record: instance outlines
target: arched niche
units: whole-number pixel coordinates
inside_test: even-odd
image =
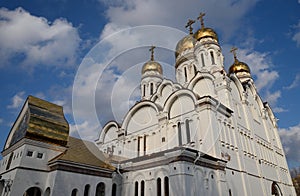
[[[125,136],[126,135],[137,132],[138,131],[146,129],[146,128],[155,126],[158,122],[157,116],[158,112],[159,111],[157,107],[153,102],[147,101],[142,101],[133,107],[127,114],[122,125],[122,130],[124,127],[125,132]]]
[[[188,89],[192,90],[192,91],[200,97],[206,96],[210,95],[209,96],[215,97],[216,93],[215,92],[214,81],[213,83],[214,77],[210,74],[206,73],[202,73],[198,72],[197,74],[190,83],[188,87]]]
[[[164,107],[164,112],[167,112],[169,115],[169,119],[171,119],[194,110],[195,108],[195,104],[196,100],[195,95],[191,91],[184,89],[182,90],[177,91],[170,96],[166,102],[166,103]]]
[[[104,126],[100,135],[99,141],[102,143],[106,143],[116,139],[118,138],[118,133],[117,133],[119,129],[119,125],[115,121],[111,121],[109,122]]]

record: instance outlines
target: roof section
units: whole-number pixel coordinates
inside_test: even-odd
[[[5,145],[5,149],[11,146],[23,138],[27,138],[31,139],[59,145],[64,146],[68,143],[69,125],[64,116],[62,107],[57,105],[38,98],[29,95],[20,113],[11,130]]]
[[[104,161],[108,160],[104,155],[96,146],[94,143],[88,141],[84,141],[80,139],[76,138],[70,136],[66,151],[60,155],[48,162],[53,162],[61,160],[70,162],[83,164],[93,166],[109,169],[114,170],[115,168],[109,164]]]

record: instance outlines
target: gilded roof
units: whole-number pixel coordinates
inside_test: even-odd
[[[62,107],[44,100],[32,96],[28,96],[28,97],[17,119],[12,128],[6,143],[5,149],[11,146],[23,138],[27,138],[53,144],[64,146],[68,143],[69,129],[69,125],[64,116]]]
[[[50,161],[61,160],[68,161],[72,162],[77,163],[104,168],[114,170],[115,168],[108,163],[107,160],[109,160],[105,156],[97,147],[94,143],[88,141],[84,141],[80,139],[76,138],[70,136],[68,142],[66,151],[57,157]]]

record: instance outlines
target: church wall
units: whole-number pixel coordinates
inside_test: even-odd
[[[54,195],[67,195],[65,196],[71,195],[71,193],[73,189],[77,189],[78,191],[78,195],[84,195],[84,190],[86,185],[90,185],[89,194],[90,195],[95,195],[96,191],[97,184],[103,182],[105,185],[105,195],[111,195],[112,187],[112,179],[110,178],[96,176],[92,175],[88,175],[77,173],[62,171],[56,171],[51,173],[51,177],[49,179],[53,180],[53,184],[52,193]]]

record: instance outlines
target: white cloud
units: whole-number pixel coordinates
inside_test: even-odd
[[[293,161],[298,162],[300,162],[300,151],[297,149],[300,149],[300,124],[284,129],[279,129],[279,134],[286,154],[287,160],[293,162]]]
[[[288,90],[290,90],[297,87],[299,84],[300,78],[300,74],[298,73],[293,81],[289,86],[285,87],[284,88]]]
[[[24,96],[25,92],[23,91],[22,91],[18,93],[12,97],[11,102],[12,102],[11,104],[7,106],[7,108],[12,109],[17,109],[21,107],[25,100]]]
[[[299,48],[300,44],[300,20],[297,25],[295,27],[296,32],[295,33],[292,38],[293,42],[294,40]]]
[[[207,26],[212,26],[215,28],[219,29],[225,34],[224,37],[228,37],[232,36],[232,33],[239,29],[239,25],[243,22],[242,19],[245,14],[256,4],[257,0],[239,0],[241,1],[227,0],[219,1],[215,0],[209,1],[187,0],[186,1],[176,0],[171,1],[167,0],[153,0],[149,1],[143,0],[117,0],[113,1],[101,0],[99,1],[106,3],[109,7],[106,14],[110,22],[115,24],[128,26],[145,25],[147,24],[164,25],[173,27],[183,29],[188,18],[192,18],[196,19],[200,12],[205,12],[207,16],[205,19]],[[195,26],[199,27],[199,23]]]
[[[58,66],[73,65],[76,59],[77,51],[79,46],[80,40],[77,29],[72,26],[73,25],[66,20],[61,18],[56,20],[52,23],[45,18],[34,16],[22,8],[18,8],[14,10],[8,10],[4,8],[0,8],[0,40],[1,44],[0,51],[1,62],[2,66],[11,63],[17,59],[21,61],[23,66],[28,66],[32,68],[39,65]]]

